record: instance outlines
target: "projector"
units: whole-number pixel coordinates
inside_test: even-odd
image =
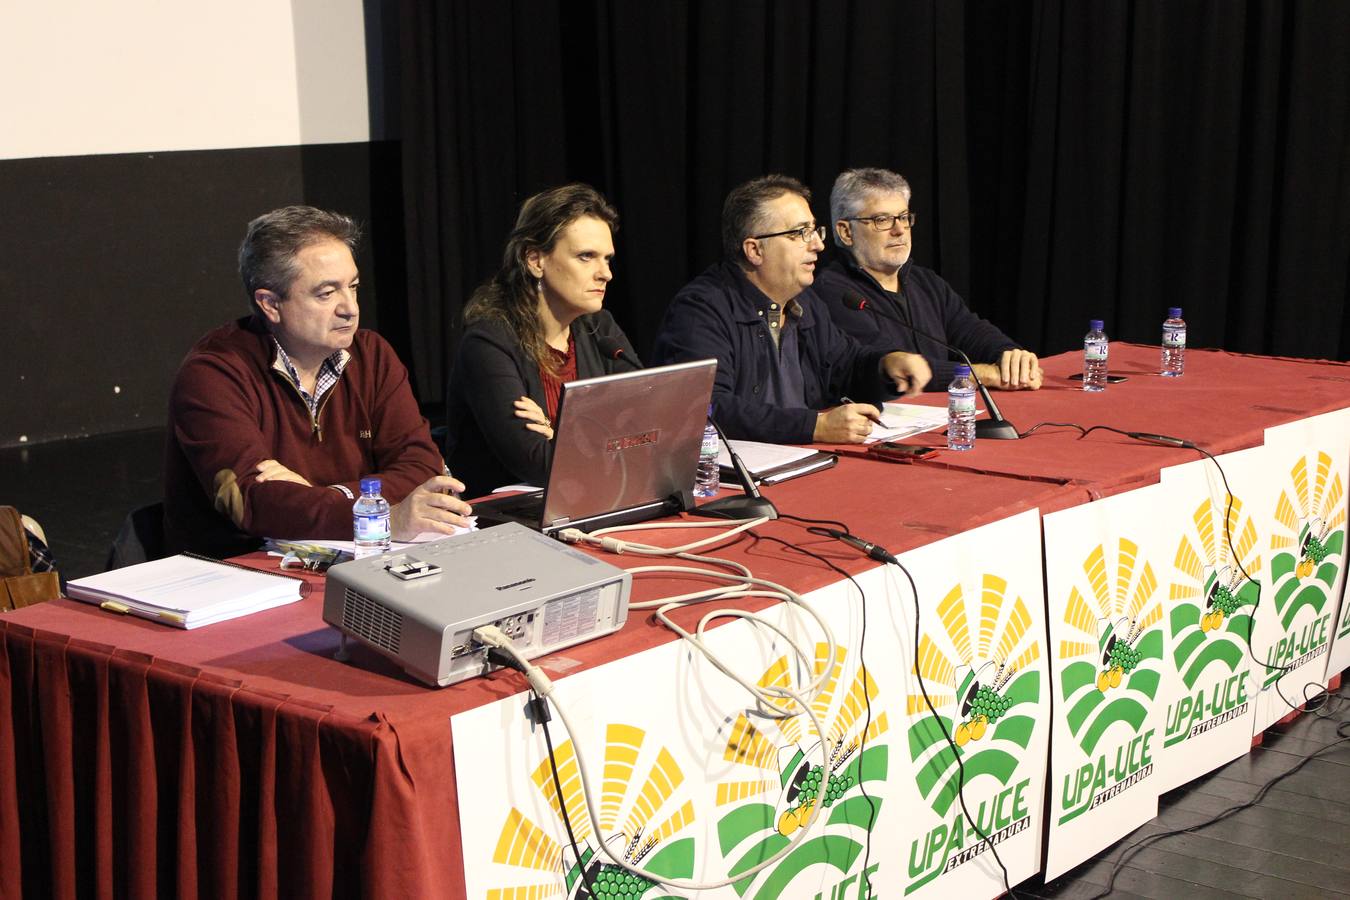
[[[487,660],[487,648],[471,637],[476,628],[495,624],[528,659],[619,630],[626,621],[632,575],[625,571],[514,522],[502,525],[339,564],[328,570],[324,597],[323,620],[399,664],[409,675],[432,686],[445,686],[499,668]]]

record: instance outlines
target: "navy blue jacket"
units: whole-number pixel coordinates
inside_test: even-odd
[[[762,400],[777,350],[763,314],[770,302],[733,263],[722,263],[709,268],[683,288],[667,308],[654,349],[655,358],[660,365],[715,357],[718,363],[713,392],[714,416],[728,437],[778,443],[812,443],[818,410],[836,405],[844,395],[861,402],[876,402],[896,396],[879,365],[888,350],[864,348],[835,326],[810,287],[795,298],[804,313],[795,321],[806,408],[782,408]]]
[[[945,391],[953,379],[958,360],[944,347],[934,341],[919,337],[894,319],[870,309],[857,310],[846,307],[842,299],[849,294],[861,295],[871,307],[885,308],[904,320],[907,311],[898,309],[892,294],[883,289],[871,275],[857,266],[849,258],[835,260],[818,274],[814,288],[825,304],[834,323],[861,343],[870,347],[896,348],[923,355],[934,374],[925,389],[931,391]],[[963,350],[976,363],[997,363],[1003,351],[1019,347],[995,326],[972,312],[961,297],[935,271],[916,265],[910,259],[900,270],[900,284],[908,303],[908,318],[915,328],[941,338]]]

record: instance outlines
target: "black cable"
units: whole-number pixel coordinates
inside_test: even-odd
[[[1299,708],[1287,699],[1280,687],[1280,680],[1291,671],[1292,667],[1275,665],[1257,658],[1252,647],[1252,635],[1254,630],[1256,615],[1261,603],[1261,586],[1244,567],[1233,544],[1230,523],[1230,516],[1234,497],[1223,469],[1212,453],[1191,443],[1190,448],[1202,454],[1214,464],[1221,477],[1227,499],[1224,515],[1224,533],[1226,542],[1235,564],[1245,579],[1256,587],[1256,595],[1251,614],[1248,618],[1248,624],[1245,642],[1249,658],[1266,669],[1267,673],[1277,670],[1281,673],[1273,683],[1277,695],[1292,711],[1299,712]]]
[[[1001,871],[1006,895],[1016,900],[1016,895],[1011,886],[1009,873],[990,836],[981,830],[976,820],[969,812],[964,795],[966,776],[962,756],[949,731],[938,714],[927,691],[926,684],[917,661],[917,656],[920,637],[920,617],[919,598],[916,584],[906,567],[884,548],[877,548],[885,555],[886,561],[900,569],[909,582],[914,599],[915,615],[914,647],[915,659],[914,671],[929,711],[951,749],[958,766],[958,786],[957,797],[963,814],[974,832],[988,848]],[[811,533],[843,539],[841,535],[831,535],[821,530],[808,529]],[[852,539],[857,537],[845,528],[843,533]]]
[[[576,858],[580,874],[592,900],[599,900],[600,896],[581,856],[578,844],[566,806],[557,766],[555,752],[551,738],[547,717],[541,717],[540,722],[545,738],[552,777],[558,801],[558,805],[574,856]],[[532,691],[536,700],[542,700],[537,693]],[[602,839],[598,834],[596,840]]]
[[[1043,427],[1057,427],[1072,428],[1078,430],[1080,434],[1084,432],[1083,426],[1073,423],[1043,422],[1035,425],[1020,434],[1018,438],[1024,438],[1032,434]]]
[[[555,752],[548,723],[550,719],[547,701],[531,687],[531,700],[526,703],[527,714],[533,713],[533,719],[541,725],[545,739],[550,767],[559,807],[567,835],[576,860],[581,878],[593,900],[599,900],[599,895],[583,861],[567,809],[558,771]],[[493,646],[487,654],[490,661],[500,666],[510,668],[525,676],[525,668],[514,656]]]
[[[773,536],[760,535],[752,531],[756,538],[770,540],[822,562],[834,571],[848,579],[860,593],[861,621],[858,652],[859,667],[866,674],[867,670],[864,656],[867,627],[867,607],[865,591],[852,575],[829,559],[804,548]],[[866,801],[869,813],[861,878],[866,882],[870,861],[870,852],[872,828],[876,820],[876,811],[873,800],[868,794],[865,786],[863,760],[866,749],[867,734],[872,722],[872,709],[866,681],[863,687],[866,713],[859,746],[859,785],[862,797]],[[798,518],[784,515],[780,513],[780,518]],[[868,895],[872,893],[869,884]]]
[[[842,531],[849,532],[848,526],[844,523],[836,520],[824,519],[807,518],[784,513],[780,511],[779,518],[810,524],[817,525],[822,524],[836,526]]]
[[[1340,745],[1350,742],[1350,735],[1344,731],[1350,724],[1348,720],[1340,722],[1336,729],[1338,739],[1309,754],[1289,769],[1267,781],[1249,801],[1225,809],[1208,820],[1192,826],[1162,832],[1142,838],[1122,852],[1113,866],[1106,883],[1101,892],[1091,896],[1087,900],[1099,900],[1109,895],[1113,889],[1114,883],[1125,863],[1144,848],[1165,838],[1181,834],[1195,833],[1260,803],[1268,792],[1279,782],[1297,772],[1315,758]]]
[[[988,848],[1001,871],[1006,895],[1015,900],[1016,896],[1011,886],[1009,873],[989,835],[982,832],[974,818],[970,815],[964,796],[964,789],[966,777],[962,756],[951,734],[936,710],[927,689],[917,658],[920,635],[920,606],[916,583],[906,567],[894,558],[891,564],[899,568],[908,581],[914,598],[915,618],[914,634],[915,672],[924,699],[929,711],[952,751],[958,766],[958,800],[963,814],[976,834]]]
[[[1227,499],[1224,513],[1223,526],[1225,541],[1239,571],[1256,589],[1256,596],[1248,623],[1245,643],[1248,657],[1268,672],[1277,671],[1282,673],[1273,683],[1277,696],[1295,713],[1302,710],[1285,696],[1280,686],[1280,680],[1291,671],[1292,667],[1278,665],[1259,659],[1254,652],[1252,640],[1256,614],[1261,602],[1261,586],[1244,567],[1234,547],[1229,520],[1234,498],[1223,468],[1213,454],[1189,440],[1156,433],[1128,431],[1105,425],[1096,425],[1086,428],[1075,423],[1040,423],[1024,433],[1023,438],[1044,425],[1075,428],[1081,432],[1079,440],[1097,430],[1110,432],[1147,443],[1193,450],[1201,454],[1215,465],[1222,479]]]

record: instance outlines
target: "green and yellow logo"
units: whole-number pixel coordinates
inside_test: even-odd
[[[978,593],[970,597],[959,582],[937,605],[940,627],[920,636],[914,670],[923,677],[934,711],[919,691],[907,697],[909,751],[918,768],[916,787],[942,821],[911,846],[907,894],[984,852],[988,845],[977,836],[982,832],[997,844],[1030,826],[1029,777],[1012,783],[1036,727],[1036,707],[1042,695],[1041,649],[1028,608],[1020,596],[1009,596],[1007,580],[985,573]],[[971,784],[984,794],[975,806],[975,830],[955,804],[963,766],[969,803]],[[978,787],[985,777],[996,779],[999,788]],[[944,728],[957,746],[955,753],[944,734]]]
[[[1346,515],[1341,474],[1332,472],[1332,458],[1326,452],[1318,452],[1310,473],[1309,456],[1300,456],[1290,470],[1290,478],[1277,503],[1271,537],[1271,574],[1274,605],[1281,635],[1271,648],[1267,661],[1270,665],[1292,670],[1325,652],[1329,644],[1331,614],[1325,610],[1340,573],[1343,557]],[[1265,687],[1275,683],[1284,672],[1274,668],[1265,675]]]
[[[1159,688],[1164,644],[1157,579],[1150,562],[1139,558],[1138,544],[1122,537],[1115,547],[1114,566],[1108,564],[1106,547],[1098,545],[1083,563],[1084,582],[1071,588],[1063,618],[1064,636],[1057,649],[1061,664],[1060,685],[1067,726],[1088,758],[1077,771],[1066,773],[1060,805],[1060,825],[1110,800],[1149,776],[1152,770],[1150,741],[1154,730],[1143,728]],[[1104,737],[1118,724],[1128,730],[1124,741],[1101,750]]]
[[[867,833],[873,827],[883,802],[875,795],[864,796],[864,782],[885,782],[888,746],[873,743],[889,729],[886,713],[876,709],[877,687],[870,674],[861,666],[845,679],[846,649],[836,646],[833,664],[811,706],[833,745],[827,768],[821,764],[821,739],[806,714],[776,720],[739,714],[732,724],[723,752],[724,760],[738,767],[734,776],[716,784],[716,804],[721,811],[716,833],[723,857],[733,861],[727,873],[733,876],[778,852],[817,817],[824,816],[815,833],[777,863],[734,884],[737,894],[761,900],[779,897],[805,868],[823,864],[839,871],[841,883],[865,885],[877,867],[850,873],[861,858]],[[793,665],[782,656],[758,679],[761,686],[791,686]],[[820,642],[817,646],[812,679],[826,673],[830,660],[829,645]],[[867,724],[868,704],[873,708],[873,719]]]
[[[612,724],[607,727],[601,774],[598,820],[604,835],[594,834],[587,815],[576,756],[570,740],[558,746],[555,753],[562,796],[556,789],[548,759],[543,760],[530,776],[554,815],[546,826],[535,822],[515,806],[507,813],[491,861],[529,873],[530,883],[489,888],[487,900],[538,900],[545,897],[592,898],[584,872],[601,897],[633,900],[668,896],[664,889],[611,863],[597,849],[602,840],[625,861],[671,879],[693,875],[695,840],[683,835],[695,821],[693,802],[681,798],[685,775],[666,746],[648,747],[646,733],[633,725]],[[577,859],[567,839],[561,812],[565,806],[581,855]]]
[[[1182,535],[1174,559],[1173,581],[1170,588],[1168,621],[1172,644],[1172,660],[1187,692],[1167,709],[1163,746],[1172,746],[1242,715],[1247,710],[1247,683],[1250,673],[1244,657],[1260,586],[1255,581],[1263,564],[1257,548],[1258,533],[1241,500],[1235,497],[1220,504],[1207,499],[1201,502],[1190,517],[1195,529]]]

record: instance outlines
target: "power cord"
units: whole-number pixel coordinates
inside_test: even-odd
[[[727,540],[768,519],[761,518],[741,521],[726,530],[727,522],[678,523],[683,527],[723,527],[723,533],[673,549],[621,540],[611,536],[614,532],[658,527],[669,528],[671,524],[622,526],[587,534],[571,528],[559,535],[569,542],[587,542],[612,552],[674,557],[732,569],[733,573],[687,566],[645,566],[629,570],[634,575],[651,572],[706,576],[733,582],[730,587],[701,590],[679,596],[630,605],[629,609],[656,608],[656,618],[693,645],[713,666],[746,689],[755,700],[758,711],[767,717],[783,718],[798,714],[794,708],[807,715],[820,740],[822,770],[828,771],[835,749],[809,699],[819,693],[834,667],[837,652],[833,634],[824,618],[796,592],[776,583],[756,577],[741,563],[693,554],[689,550]],[[702,639],[709,623],[718,618],[741,617],[777,633],[797,656],[799,666],[808,671],[815,661],[775,622],[739,609],[718,609],[703,616],[692,635],[668,617],[669,611],[687,604],[723,596],[775,598],[795,605],[813,617],[824,634],[829,653],[821,672],[800,692],[787,687],[755,685],[736,673],[712,651]],[[553,695],[553,684],[539,668],[531,664],[501,630],[491,625],[474,630],[473,638],[493,650],[512,657],[538,697],[551,702],[572,741],[589,822],[595,835],[601,835],[590,780],[582,751],[565,709]],[[826,817],[818,814],[812,817],[793,839],[766,859],[721,881],[702,883],[658,875],[621,859],[603,840],[597,840],[598,847],[612,863],[638,877],[681,890],[710,890],[739,883],[781,860],[804,843]],[[555,764],[550,746],[551,766]]]
[[[1255,587],[1256,595],[1248,621],[1245,642],[1248,657],[1269,672],[1277,671],[1282,674],[1272,683],[1277,695],[1285,705],[1295,712],[1302,710],[1284,695],[1279,682],[1293,667],[1279,665],[1259,659],[1254,652],[1252,641],[1256,613],[1261,603],[1261,586],[1244,567],[1233,543],[1230,520],[1234,497],[1222,466],[1214,455],[1190,440],[1156,433],[1128,431],[1105,425],[1097,425],[1086,427],[1076,423],[1042,422],[1025,431],[1020,437],[1026,437],[1042,427],[1057,427],[1072,428],[1080,431],[1080,439],[1098,430],[1110,432],[1147,443],[1193,450],[1206,458],[1215,466],[1223,482],[1226,500],[1223,522],[1224,537],[1235,564],[1245,579]],[[1308,685],[1304,685],[1305,696]]]
[[[1195,833],[1259,804],[1276,784],[1299,771],[1312,760],[1333,749],[1350,741],[1350,734],[1346,733],[1350,725],[1350,719],[1339,723],[1336,728],[1338,739],[1309,754],[1289,769],[1266,782],[1250,800],[1225,809],[1208,820],[1192,826],[1162,832],[1142,838],[1123,851],[1114,864],[1103,890],[1087,899],[1096,900],[1106,897],[1112,892],[1116,878],[1126,862],[1147,847],[1165,838],[1181,834]],[[1342,700],[1347,699],[1343,694],[1332,695]]]
[[[859,668],[866,673],[865,651],[867,627],[867,600],[865,592],[854,576],[832,561],[805,548],[773,536],[761,535],[751,532],[756,538],[774,542],[815,559],[850,581],[859,592],[860,603]],[[868,795],[862,775],[863,771],[862,760],[865,755],[867,736],[873,720],[870,693],[864,684],[863,697],[865,705],[865,717],[859,740],[859,788],[868,809],[868,820],[864,848],[864,857],[861,877],[865,880],[870,864],[871,831],[876,819],[876,809],[872,798]],[[780,519],[787,518],[803,521],[830,521],[826,520],[802,520],[798,517],[785,515],[780,512]],[[867,887],[869,897],[871,892],[869,883]],[[844,524],[834,521],[830,524]]]
[[[547,703],[537,692],[531,689],[531,699],[527,705],[527,710],[532,715],[532,719],[540,724],[544,734],[552,778],[563,822],[581,877],[592,900],[599,900],[600,895],[582,858],[578,841],[566,805],[563,801],[563,791],[549,726],[550,716]],[[490,646],[487,652],[488,659],[495,665],[513,669],[525,676],[526,670],[517,657],[496,646]]]
[[[981,830],[976,820],[969,812],[964,795],[966,776],[962,755],[943,719],[937,712],[926,687],[926,683],[916,659],[914,670],[928,710],[950,748],[958,766],[957,798],[963,815],[980,841],[986,845],[1001,872],[1005,893],[1014,900],[1018,897],[1013,891],[1008,870],[1001,858],[990,835]],[[871,558],[883,561],[898,568],[908,580],[914,601],[915,616],[914,631],[914,646],[916,655],[920,640],[920,603],[916,584],[910,572],[896,557],[884,548],[860,538],[846,530],[841,534],[829,529],[811,530],[807,531],[835,538],[862,550]]]
[[[602,830],[595,812],[596,806],[589,772],[577,733],[569,719],[566,708],[553,696],[554,685],[543,671],[529,662],[509,638],[495,626],[488,625],[474,630],[473,637],[490,648],[495,648],[514,658],[517,665],[510,667],[521,671],[537,696],[549,702],[557,713],[572,743],[583,795],[585,809],[592,831],[598,838]],[[615,865],[638,877],[679,890],[704,891],[733,885],[776,863],[795,850],[812,835],[815,826],[826,817],[818,814],[798,831],[798,835],[776,853],[733,876],[715,882],[696,882],[686,879],[673,879],[639,867],[618,856],[605,841],[597,839],[597,847]],[[826,735],[817,715],[806,698],[788,688],[768,686],[759,689],[767,694],[791,700],[808,716],[821,738],[822,765],[827,769],[834,747]],[[560,792],[558,798],[560,807],[564,805]]]

